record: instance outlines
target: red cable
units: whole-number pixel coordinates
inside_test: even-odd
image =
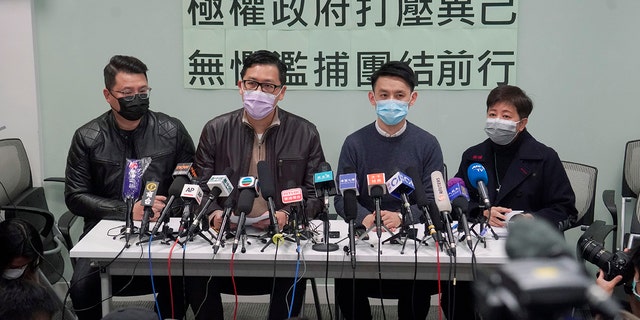
[[[238,303],[238,295],[235,281],[234,272],[234,259],[235,253],[233,252],[231,257],[230,266],[230,271],[233,288],[235,299],[235,303],[234,310],[233,319],[236,320],[237,315]]]
[[[168,259],[168,272],[169,290],[170,296],[171,314],[171,318],[175,318],[174,306],[173,299],[173,293],[171,272],[171,268],[172,254],[175,247],[178,242],[179,239],[176,239],[170,250],[170,251]]]
[[[441,284],[441,276],[440,263],[439,248],[437,240],[435,243],[436,249],[436,257],[437,273],[438,293],[438,320],[442,320],[442,310],[441,299],[442,295]]]

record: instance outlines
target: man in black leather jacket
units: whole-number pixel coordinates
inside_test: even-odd
[[[263,160],[267,162],[270,171],[275,181],[275,207],[278,227],[281,231],[288,220],[291,209],[282,203],[280,195],[282,190],[294,187],[304,187],[309,193],[306,215],[311,219],[321,210],[322,205],[312,192],[314,185],[313,177],[324,157],[318,132],[315,126],[307,120],[283,110],[276,104],[284,98],[285,91],[286,67],[273,52],[259,50],[245,58],[238,87],[243,101],[243,108],[217,117],[209,121],[203,128],[197,150],[195,163],[199,176],[207,177],[213,174],[222,174],[227,167],[234,169],[234,174],[229,178],[234,185],[243,176],[257,176],[257,163]],[[272,292],[273,278],[235,278],[235,284],[239,294],[259,294],[272,293],[269,319],[288,319],[288,305],[292,298],[286,293],[293,284],[292,279],[278,278],[275,282],[275,288]],[[211,314],[212,319],[224,319],[219,292],[233,293],[233,285],[230,278],[219,277],[212,280],[212,290],[218,300],[216,306],[219,310]],[[268,217],[266,200],[259,196],[255,200],[251,211],[246,217]],[[296,287],[292,316],[298,315],[302,305],[305,289],[305,281],[300,281]],[[210,222],[214,229],[219,230],[221,223],[221,210],[224,199],[220,199],[210,215]],[[270,219],[264,219],[253,224],[255,228],[264,229],[270,225]],[[237,197],[238,191],[231,195]]]
[[[192,139],[183,125],[179,120],[162,113],[149,111],[149,97],[151,89],[148,85],[146,65],[136,58],[127,56],[114,56],[104,69],[105,87],[103,94],[111,109],[78,129],[73,137],[67,159],[65,197],[66,203],[71,212],[84,218],[84,236],[102,219],[124,220],[127,209],[122,197],[125,166],[127,159],[151,158],[151,162],[141,181],[159,181],[159,187],[153,208],[155,221],[164,207],[168,189],[172,182],[172,174],[177,163],[192,162],[195,148]],[[88,259],[78,259],[75,266],[70,293],[74,306],[80,319],[101,319],[99,274]],[[127,293],[144,294],[152,292],[149,277],[135,277],[135,281],[127,287]],[[118,292],[121,286],[131,280],[130,276],[113,276],[113,292]],[[138,200],[133,207],[134,220],[142,220],[143,208]],[[161,293],[167,278],[161,278],[155,282]],[[160,306],[169,309],[166,302]]]

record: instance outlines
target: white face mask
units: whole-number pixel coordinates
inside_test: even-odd
[[[6,269],[3,274],[3,278],[7,279],[8,280],[14,280],[20,278],[24,273],[28,265],[24,265],[24,266],[14,269]]]
[[[518,133],[517,128],[517,122],[498,118],[487,118],[485,126],[485,132],[490,139],[495,143],[499,145],[506,145],[512,142],[515,138]]]

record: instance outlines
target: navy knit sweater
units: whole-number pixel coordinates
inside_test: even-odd
[[[407,129],[398,137],[385,137],[380,134],[375,127],[375,123],[366,126],[350,135],[346,138],[341,150],[337,174],[343,174],[346,168],[354,168],[358,178],[359,191],[358,202],[358,214],[355,225],[361,225],[363,219],[376,209],[372,198],[368,196],[366,175],[372,173],[385,173],[387,179],[398,171],[407,174],[407,167],[415,167],[422,175],[422,181],[429,199],[433,200],[433,193],[430,174],[434,171],[443,171],[443,155],[439,144],[435,136],[407,121]],[[381,210],[386,210],[400,212],[401,201],[387,194],[382,197]],[[412,193],[409,200],[412,205],[411,209],[415,223],[420,222],[421,213],[415,203],[415,198]],[[334,198],[335,207],[338,214],[344,218],[344,208],[342,196],[338,195]],[[405,221],[410,222],[409,216]]]

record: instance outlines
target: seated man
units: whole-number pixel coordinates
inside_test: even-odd
[[[235,171],[230,180],[235,184],[242,176],[258,176],[257,165],[258,161],[266,161],[275,181],[276,195],[280,195],[282,190],[287,189],[289,183],[304,187],[308,190],[313,190],[313,174],[324,159],[318,131],[312,123],[281,108],[278,104],[285,96],[286,67],[276,54],[263,50],[259,50],[246,57],[241,72],[242,79],[238,81],[239,92],[242,97],[243,108],[219,116],[206,123],[202,131],[196,154],[195,162],[199,175],[207,177],[213,174],[220,174],[227,168],[231,168]],[[289,291],[293,284],[293,278],[277,278],[275,282],[272,277],[260,278],[256,277],[246,278],[235,277],[235,286],[240,294],[259,294],[272,293],[268,319],[284,319],[289,317],[289,305],[292,297]],[[219,292],[234,293],[234,284],[229,277],[218,277],[213,279],[211,291],[220,299]],[[291,210],[278,196],[275,200],[275,214],[279,231],[286,224]],[[291,311],[292,316],[298,315],[302,306],[306,282],[301,280],[296,288],[293,306]],[[251,211],[246,217],[256,217],[268,214],[267,202],[259,195],[255,200]],[[219,230],[222,222],[222,209],[224,199],[219,199],[210,215],[210,222],[215,230]],[[322,204],[312,194],[307,202],[307,214],[311,219],[320,211]],[[221,300],[217,300],[215,312],[209,315],[214,319],[224,319]],[[270,219],[264,219],[252,225],[260,230],[270,227]],[[234,192],[236,198],[239,192]]]
[[[135,57],[117,55],[111,59],[104,69],[105,87],[102,94],[111,109],[77,129],[73,137],[67,159],[65,196],[66,204],[70,211],[84,218],[84,236],[102,219],[125,220],[127,208],[122,196],[126,159],[151,158],[151,162],[143,177],[145,181],[158,181],[159,185],[153,208],[155,222],[164,207],[168,189],[172,182],[172,174],[177,163],[192,162],[195,148],[192,140],[182,123],[177,119],[162,113],[148,110],[151,89],[148,84],[146,65]],[[78,259],[74,267],[74,272],[71,282],[70,295],[79,319],[101,319],[101,302],[99,273],[97,267],[91,266],[90,259]],[[144,294],[152,292],[150,277],[135,277],[133,282],[127,286],[127,293]],[[167,278],[157,277],[155,284],[158,289],[161,311],[170,311],[169,305]],[[113,292],[118,293],[130,280],[131,276],[113,276]],[[138,200],[133,207],[133,218],[140,221],[143,216],[143,208]],[[180,304],[181,298],[173,301]],[[180,305],[176,310],[184,310]]]
[[[377,120],[347,137],[340,153],[338,173],[344,173],[347,168],[353,168],[357,174],[359,189],[356,224],[368,228],[376,224],[373,199],[368,196],[366,175],[382,171],[390,175],[392,170],[405,170],[410,167],[419,168],[422,172],[421,178],[428,198],[433,199],[430,174],[434,171],[440,171],[444,168],[442,151],[436,137],[406,120],[408,109],[415,104],[418,94],[415,90],[415,76],[413,71],[407,64],[400,62],[388,62],[371,76],[372,91],[368,95],[370,104],[376,109]],[[426,319],[430,305],[430,296],[438,291],[435,281],[383,280],[380,284],[378,280],[356,279],[354,292],[352,279],[335,279],[338,303],[346,319],[372,319],[371,312],[367,296],[371,295],[398,299],[398,319]],[[381,223],[392,232],[400,228],[403,221],[401,211],[401,201],[387,194],[381,198]],[[345,218],[343,196],[337,195],[334,200],[337,213]],[[406,217],[405,221],[419,223],[420,211],[414,204],[412,210],[413,217]],[[402,150],[402,152],[390,152],[390,150]]]

